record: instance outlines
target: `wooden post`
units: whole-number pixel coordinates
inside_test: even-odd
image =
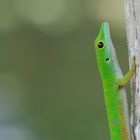
[[[129,57],[129,63],[130,62],[132,57],[135,56],[136,60],[136,73],[133,77],[131,82],[132,98],[132,103],[131,120],[132,131],[133,139],[136,140],[140,140],[140,0],[124,0],[125,13],[126,17],[126,27],[128,43]]]

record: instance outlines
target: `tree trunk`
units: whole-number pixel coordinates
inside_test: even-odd
[[[133,135],[133,139],[136,140],[140,140],[140,0],[124,0],[125,13],[126,17],[126,23],[127,37],[128,41],[129,59],[129,63],[130,62],[132,57],[135,56],[136,60],[136,73],[133,77],[131,83],[131,89],[133,94],[132,95],[132,102],[131,119],[131,123]]]

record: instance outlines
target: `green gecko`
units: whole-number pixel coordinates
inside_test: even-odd
[[[133,57],[131,67],[131,69],[123,76],[117,60],[115,50],[112,43],[109,28],[108,22],[104,22],[101,27],[100,31],[95,41],[95,46],[97,61],[98,66],[102,81],[103,85],[105,102],[107,113],[109,125],[110,130],[111,140],[129,140],[133,139],[131,138],[129,122],[128,108],[127,101],[126,93],[124,88],[131,78],[136,69],[135,58],[136,57]]]

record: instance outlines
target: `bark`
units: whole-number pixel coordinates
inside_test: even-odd
[[[128,44],[129,56],[129,61],[131,64],[131,59],[134,55],[136,59],[136,73],[133,77],[131,82],[132,100],[131,120],[132,131],[133,139],[136,140],[140,140],[140,0],[124,0],[125,13],[126,17],[126,27]]]

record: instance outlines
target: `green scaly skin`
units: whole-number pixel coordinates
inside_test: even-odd
[[[123,76],[117,60],[115,50],[112,43],[110,35],[109,26],[107,22],[104,22],[101,27],[100,31],[95,41],[95,48],[96,52],[97,62],[101,77],[103,85],[105,102],[107,113],[109,125],[110,130],[111,140],[132,140],[131,138],[129,121],[128,110],[126,93],[124,87],[129,81],[133,74],[135,70],[135,60],[133,57],[132,62],[131,69]]]

